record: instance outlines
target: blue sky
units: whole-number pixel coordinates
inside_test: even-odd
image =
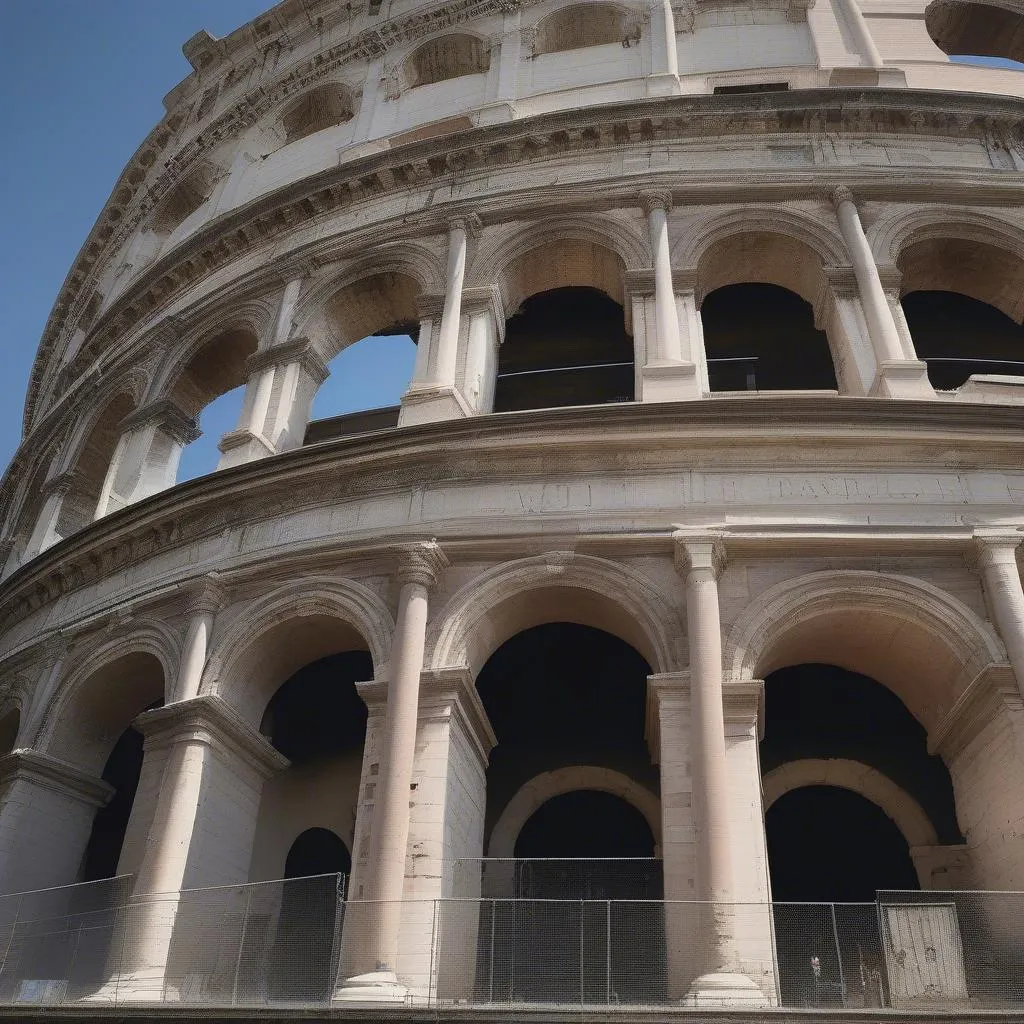
[[[6,467],[20,440],[25,390],[36,347],[58,290],[124,165],[163,112],[162,97],[191,71],[180,46],[201,27],[220,37],[269,8],[272,0],[30,0],[3,4],[5,29],[0,47],[0,132],[5,156],[0,162],[0,222],[3,226],[0,265],[3,371],[0,375],[0,467]],[[316,416],[391,403],[411,372],[412,343],[373,340],[356,347],[332,367],[333,375],[317,397]],[[185,453],[182,478],[214,468],[218,436],[233,426],[240,395],[234,395],[207,409],[200,421],[206,435]]]

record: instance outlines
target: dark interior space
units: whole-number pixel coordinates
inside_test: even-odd
[[[365,737],[367,709],[354,684],[372,679],[374,673],[371,655],[363,651],[352,651],[329,656],[305,666],[288,679],[277,691],[268,706],[260,728],[275,748],[295,763],[311,761],[347,751],[361,744]]]
[[[284,877],[288,879],[327,874],[338,874],[349,875],[351,871],[351,854],[343,841],[334,831],[325,828],[315,827],[302,832],[292,844],[286,857]]]
[[[952,780],[942,759],[928,752],[926,731],[893,692],[871,678],[835,666],[806,664],[781,669],[768,675],[765,684],[765,735],[759,748],[763,773],[787,762],[803,758],[845,758],[866,763],[888,777],[921,805],[936,829],[940,843],[955,844],[963,841],[956,818]]]
[[[773,898],[777,902],[873,902],[879,889],[919,889],[907,841],[883,810],[859,794],[833,786],[809,786],[787,793],[776,801],[765,816]]]
[[[999,374],[1024,376],[1024,328],[992,305],[954,292],[942,291],[915,291],[902,297],[902,305],[918,357],[927,362],[929,379],[936,389],[950,390],[960,387],[973,374]]]
[[[627,858],[649,858],[654,856],[654,838],[649,825],[641,812],[624,800],[612,794],[591,790],[581,790],[555,797],[541,805],[522,828],[516,842],[515,856],[525,858],[573,858],[590,857]]]
[[[110,801],[96,812],[84,858],[82,881],[94,881],[115,876],[142,768],[144,737],[136,728],[130,727],[121,734],[108,757],[101,778],[116,790]]]
[[[500,348],[494,407],[496,412],[633,401],[634,397],[634,358],[632,338],[626,333],[623,307],[597,288],[567,287],[544,292],[526,299],[506,324],[506,337]]]
[[[644,737],[647,677],[651,671],[645,659],[627,643],[600,629],[569,623],[549,623],[522,631],[498,648],[479,673],[476,685],[499,742],[491,753],[487,774],[487,834],[511,797],[528,781],[540,773],[571,765],[588,765],[612,768],[630,777],[657,794],[660,776],[651,761]]]
[[[826,334],[815,327],[813,310],[809,303],[790,290],[770,284],[735,284],[716,289],[705,297],[701,309],[711,391],[836,390],[838,385]]]

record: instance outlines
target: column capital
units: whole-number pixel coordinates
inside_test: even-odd
[[[185,585],[186,604],[185,609],[189,615],[202,614],[215,614],[227,604],[227,594],[218,573],[211,573]]]
[[[641,192],[638,198],[639,203],[645,214],[649,216],[654,210],[663,210],[666,214],[673,209],[673,199],[671,191],[667,189],[654,189]]]
[[[430,541],[407,545],[399,548],[399,563],[397,573],[399,581],[402,585],[412,583],[421,585],[431,590],[436,584],[441,572],[448,567],[449,562],[442,549],[435,539]]]
[[[677,569],[683,576],[698,572],[711,573],[717,581],[728,562],[723,533],[677,529],[671,534],[675,547],[675,561]]]
[[[246,361],[246,372],[252,375],[268,368],[296,363],[300,363],[314,379],[321,383],[328,377],[329,371],[323,359],[310,338],[300,337],[254,352]]]
[[[85,804],[98,808],[106,805],[114,794],[114,788],[104,781],[75,766],[47,754],[29,749],[19,749],[0,757],[0,784],[6,785],[18,781],[24,781],[71,796]]]
[[[1009,566],[1017,568],[1017,550],[1024,541],[1024,534],[1010,529],[1001,530],[976,530],[966,553],[966,559],[969,566],[982,571],[988,568],[998,566]]]
[[[289,760],[272,746],[268,739],[254,729],[218,696],[205,694],[142,713],[133,723],[145,735],[145,749],[149,750],[179,743],[201,743],[220,750],[228,750],[266,779],[286,769],[290,764]]]
[[[482,230],[483,225],[480,216],[474,213],[456,215],[450,219],[448,223],[448,230],[450,234],[458,230],[464,231],[468,237],[477,237]]]
[[[163,398],[141,407],[121,421],[120,427],[122,431],[132,430],[152,425],[163,431],[182,444],[187,444],[197,439],[203,432],[197,427],[194,417],[190,417],[171,398]]]
[[[46,480],[40,489],[39,496],[45,500],[47,498],[53,495],[65,496],[73,488],[76,478],[76,473],[73,471],[67,471],[50,478]]]
[[[856,199],[851,189],[845,185],[839,185],[830,190],[830,199],[834,207],[838,210],[841,205],[848,202],[856,206]]]

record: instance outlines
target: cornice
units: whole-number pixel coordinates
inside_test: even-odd
[[[1008,137],[1019,139],[1024,100],[970,94],[881,89],[820,89],[777,93],[657,98],[562,111],[459,132],[366,155],[307,178],[216,219],[151,266],[104,313],[61,378],[66,387],[101,353],[110,340],[152,317],[199,279],[247,252],[328,213],[412,187],[450,181],[454,159],[464,176],[547,158],[565,158],[577,152],[621,148],[714,135],[859,133],[990,139],[994,127]],[[940,200],[961,198],[976,203],[1018,202],[1024,176],[1013,172],[923,172],[914,185],[879,171],[843,172],[859,197]],[[737,195],[777,200],[836,185],[836,168],[816,168],[805,171],[713,173],[687,176],[686,200],[722,201]],[[26,430],[33,420],[43,377],[53,374],[48,362],[63,325],[76,323],[73,306],[102,250],[103,245],[83,262],[81,253],[53,309],[36,360],[26,406]],[[642,175],[644,189],[672,187],[680,195],[678,174]],[[623,206],[627,188],[634,206],[638,181],[634,175],[612,199]],[[478,211],[451,208],[437,211],[435,219],[449,218]],[[574,183],[564,194],[579,196],[580,186]],[[124,231],[130,225],[119,215]]]
[[[540,459],[578,473],[585,462],[599,472],[679,471],[707,464],[744,470],[834,466],[838,475],[858,469],[883,472],[894,462],[949,472],[977,467],[1018,469],[1024,411],[1018,408],[879,399],[781,395],[659,404],[628,404],[495,415],[389,430],[315,445],[221,471],[175,487],[100,519],[31,560],[0,585],[1,631],[62,596],[170,550],[229,533],[234,528],[319,505],[332,505],[354,495],[409,490],[440,480],[508,479],[535,474]],[[872,538],[853,529],[823,537],[779,529],[780,542],[828,546],[839,540],[855,549],[871,548]],[[765,529],[731,532],[717,529],[729,550],[760,550],[776,543]],[[348,545],[388,549],[425,540],[421,535],[335,539],[340,551]],[[939,531],[934,544],[966,550],[973,533]],[[670,550],[669,522],[659,542]],[[910,542],[896,530],[894,548]],[[181,581],[159,581],[162,587],[174,589]],[[928,544],[916,535],[913,544]]]
[[[0,758],[0,783],[7,785],[14,781],[22,780],[69,795],[90,806],[103,807],[115,793],[114,788],[103,780],[87,773],[77,767],[49,755],[29,749],[18,749]]]

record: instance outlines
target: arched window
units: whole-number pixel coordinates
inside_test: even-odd
[[[176,480],[180,482],[214,471],[219,458],[217,444],[221,436],[235,427],[241,411],[247,374],[245,360],[257,350],[258,340],[250,330],[236,329],[224,332],[213,338],[196,353],[179,374],[170,395],[172,401],[186,416],[194,418],[202,433],[181,451]]]
[[[570,6],[554,13],[543,19],[537,26],[534,54],[538,56],[611,43],[622,44],[627,35],[626,17],[622,11],[611,4],[597,2]]]
[[[917,355],[927,363],[930,381],[938,389],[957,389],[973,375],[1024,376],[1024,260],[997,246],[961,238],[932,238],[909,244],[901,252],[897,263],[902,273],[902,306]]]
[[[513,311],[506,324],[504,342],[498,350],[494,411],[507,411],[628,401],[634,400],[635,376],[633,340],[626,330],[621,259],[607,247],[588,241],[565,239],[543,244],[515,258],[503,271],[503,290]]]
[[[827,285],[821,259],[806,243],[791,236],[769,231],[747,231],[725,237],[709,246],[698,260],[698,292],[703,295],[701,315],[710,391],[829,390],[838,388],[828,333],[841,331],[841,324],[833,320],[826,332],[818,329],[812,304]]]
[[[969,0],[936,0],[926,10],[926,26],[933,41],[945,53],[959,62],[1024,68],[1024,11],[1012,3],[976,3]]]
[[[490,66],[490,54],[483,41],[476,37],[465,33],[457,33],[440,37],[426,42],[409,55],[403,66],[404,86],[409,89],[470,75],[486,73]]]
[[[149,226],[158,236],[165,237],[170,235],[209,199],[222,172],[211,163],[207,162],[197,167],[173,186],[157,205],[150,219]]]
[[[352,96],[347,88],[336,82],[314,88],[292,101],[286,108],[282,116],[286,144],[292,143],[322,130],[350,121],[354,115]]]

